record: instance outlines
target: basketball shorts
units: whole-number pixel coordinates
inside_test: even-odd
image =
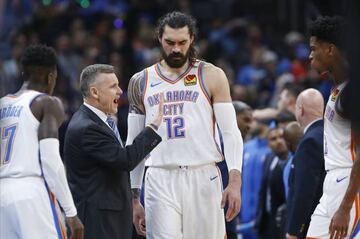
[[[224,212],[221,207],[222,191],[222,181],[219,169],[214,165],[207,165],[203,166],[187,167],[161,168],[152,167],[148,168],[145,177],[145,204],[146,226],[146,239],[183,239],[181,238],[190,239],[194,238],[201,239],[219,239],[226,237],[225,227]]]
[[[58,239],[66,238],[66,236],[62,222],[59,208],[54,196],[48,192],[47,188],[43,179],[39,177],[25,177],[23,178],[1,178],[0,183],[0,238],[13,239],[31,239],[35,238]]]
[[[351,168],[343,168],[341,169],[336,169],[328,171],[324,181],[323,188],[323,194],[311,218],[309,229],[307,234],[307,238],[330,238],[329,229],[330,224],[333,216],[339,207],[347,189],[349,183],[350,177]],[[359,193],[358,193],[355,200],[351,210],[349,227],[348,232],[347,238],[360,238],[359,212]]]

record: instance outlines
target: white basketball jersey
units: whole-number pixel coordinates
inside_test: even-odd
[[[324,147],[325,169],[329,170],[337,168],[348,168],[352,167],[355,156],[354,147],[354,140],[351,133],[351,125],[349,120],[343,118],[336,110],[335,105],[342,102],[338,102],[340,93],[347,83],[345,82],[337,86],[332,89],[331,94],[328,100],[326,107],[324,121]]]
[[[214,138],[215,126],[215,119],[211,103],[203,83],[202,74],[202,70],[204,62],[198,60],[190,66],[174,80],[170,80],[163,75],[158,63],[144,70],[146,81],[144,88],[144,102],[146,113],[146,124],[152,123],[158,111],[158,106],[160,97],[160,93],[164,93],[164,112],[163,121],[158,131],[162,138],[162,142],[151,152],[151,159],[146,161],[146,165],[162,167],[171,166],[193,166],[207,164],[221,161],[223,157],[217,143]]]
[[[41,172],[39,160],[38,128],[40,123],[31,112],[30,105],[34,98],[42,94],[36,91],[28,90],[18,95],[9,95],[0,99],[0,125],[1,155],[0,178],[14,178],[32,176],[41,176]]]

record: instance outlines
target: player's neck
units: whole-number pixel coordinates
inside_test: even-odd
[[[177,68],[173,68],[168,65],[165,60],[161,60],[163,61],[160,61],[160,66],[166,70],[167,71],[175,74],[179,74],[178,75],[184,72],[188,67],[190,63],[188,59],[185,64],[181,67]]]
[[[39,84],[35,82],[24,82],[24,83],[20,90],[32,90],[40,92],[47,93],[48,91],[47,86],[42,85],[44,84]]]
[[[346,75],[347,70],[345,64],[343,63],[344,64],[338,63],[340,64],[335,64],[332,70],[331,69],[331,73],[333,77],[333,81],[335,85],[339,85],[346,81],[347,79],[347,73]]]
[[[343,71],[333,71],[332,73],[333,77],[333,81],[335,85],[339,85],[346,81],[347,79],[346,73]]]

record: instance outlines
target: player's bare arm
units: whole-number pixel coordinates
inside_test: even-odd
[[[73,208],[75,208],[67,182],[65,173],[59,153],[58,142],[58,128],[63,122],[65,115],[63,106],[61,102],[58,98],[49,96],[44,96],[36,99],[32,104],[31,109],[34,115],[40,122],[38,131],[38,135],[40,142],[40,154],[43,159],[42,161],[45,179],[46,179],[50,189],[59,201],[61,206],[64,210],[66,215],[66,222],[70,229],[71,233],[71,239],[81,239],[84,235],[84,227]],[[52,148],[56,152],[50,152]]]
[[[141,122],[145,122],[145,108],[143,102],[143,96],[142,90],[145,84],[145,80],[143,72],[139,72],[134,74],[130,80],[128,88],[129,109],[128,124],[128,136],[126,144],[131,144],[133,140],[140,131],[144,127],[144,123],[140,126]],[[143,207],[140,202],[140,188],[139,183],[133,183],[137,181],[141,182],[143,175],[145,166],[143,161],[131,172],[132,195],[133,213],[133,223],[138,234],[145,236],[145,212]]]
[[[39,140],[46,138],[58,138],[58,129],[63,122],[65,117],[64,109],[62,103],[58,98],[49,96],[40,97],[35,100],[32,106],[32,110],[36,118],[41,122],[39,128],[38,132]]]
[[[206,64],[203,69],[204,83],[209,92],[211,99],[214,108],[219,106],[217,103],[229,103],[227,104],[221,105],[227,108],[218,108],[226,114],[216,118],[220,128],[221,129],[220,123],[225,120],[231,119],[231,122],[225,122],[221,124],[233,125],[238,134],[229,136],[229,141],[236,144],[235,147],[228,147],[226,150],[226,142],[225,145],[225,158],[229,166],[234,160],[236,164],[241,165],[242,159],[242,140],[240,132],[237,127],[236,122],[235,112],[231,103],[232,102],[228,80],[223,70],[211,64]],[[237,168],[229,167],[229,184],[224,191],[221,206],[224,207],[226,202],[228,205],[228,210],[225,218],[230,221],[239,213],[241,205],[241,198],[240,194],[241,184],[241,174],[240,170],[241,166]],[[229,113],[232,117],[227,118]],[[239,145],[236,141],[239,140]],[[236,149],[240,149],[237,152]]]
[[[129,112],[132,113],[141,114],[145,114],[145,110],[143,102],[142,89],[144,87],[145,81],[144,77],[144,73],[142,71],[133,75],[129,82],[128,90],[129,108]]]
[[[334,215],[331,222],[329,229],[331,237],[329,238],[335,238],[336,233],[341,233],[341,237],[337,237],[338,238],[342,238],[347,236],[350,218],[350,212],[353,204],[355,200],[357,194],[360,189],[360,154],[358,150],[355,159],[351,172],[350,177],[350,181],[346,192],[340,206]],[[359,147],[360,145],[360,127],[353,127],[352,132],[355,138],[356,146]]]
[[[145,83],[144,75],[142,71],[133,75],[129,82],[128,91],[129,109],[129,113],[145,115],[145,110],[142,97],[142,87]],[[132,193],[133,199],[138,200],[139,200],[140,194],[140,188],[132,188]]]

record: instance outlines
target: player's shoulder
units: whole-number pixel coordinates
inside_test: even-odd
[[[219,67],[211,63],[205,62],[204,61],[203,72],[203,78],[205,83],[207,87],[213,88],[217,88],[222,85],[228,82],[227,78],[223,70]]]
[[[41,95],[35,99],[34,98],[33,106],[35,103],[35,105],[37,104],[43,107],[54,107],[55,109],[59,108],[62,109],[63,107],[63,105],[61,99],[55,96],[51,96],[46,94],[42,95]]]
[[[203,69],[206,73],[219,74],[223,74],[224,72],[221,68],[209,62],[203,61],[202,60],[203,65]]]
[[[43,95],[38,96],[40,97],[35,98],[31,105],[31,109],[36,118],[40,120],[43,116],[45,114],[49,114],[53,115],[58,119],[63,119],[65,114],[64,112],[64,108],[61,100],[57,97],[45,94]]]

